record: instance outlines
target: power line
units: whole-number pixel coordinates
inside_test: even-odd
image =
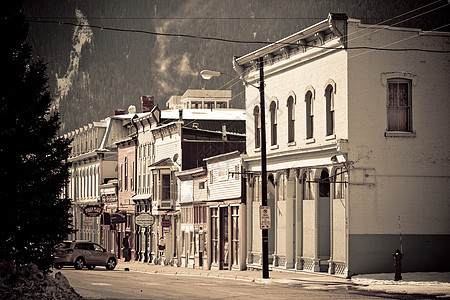
[[[219,20],[243,20],[247,21],[256,20],[323,20],[325,17],[89,17],[88,20],[208,20],[214,21]],[[78,18],[71,16],[29,16],[26,18],[33,19],[42,19],[65,20],[75,20]],[[381,20],[384,18],[358,18],[365,20]]]
[[[129,29],[109,27],[94,25],[77,24],[70,22],[46,21],[37,21],[29,20],[29,22],[40,23],[48,23],[55,24],[72,26],[77,27],[82,27],[93,28],[103,30],[119,32],[138,33],[157,36],[190,38],[211,41],[216,41],[229,43],[244,44],[261,44],[268,45],[273,44],[276,42],[256,41],[236,40],[217,37],[211,37],[187,34],[169,33],[165,33],[136,29]],[[367,47],[351,47],[345,49],[359,50],[363,49],[370,50],[393,51],[417,51],[424,52],[445,53],[449,53],[450,51],[440,50],[416,49],[391,49],[387,48]],[[318,48],[325,49],[343,49],[343,48],[316,46],[308,45],[308,47]],[[279,45],[288,45],[297,46],[297,43],[288,43],[278,42]]]

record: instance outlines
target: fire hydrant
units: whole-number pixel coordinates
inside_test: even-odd
[[[403,255],[400,251],[399,249],[396,249],[394,253],[392,254],[394,261],[395,276],[394,280],[397,281],[402,280],[401,271],[402,264],[401,262]]]

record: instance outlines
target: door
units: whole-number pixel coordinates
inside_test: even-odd
[[[323,169],[321,175],[319,183],[319,201],[318,205],[319,213],[319,218],[318,222],[319,226],[319,250],[320,268],[322,272],[326,272],[328,269],[328,261],[330,258],[330,245],[331,247],[330,238],[330,228],[331,230],[330,221],[330,185],[329,174],[327,169]]]
[[[219,269],[228,269],[229,265],[228,262],[229,254],[229,246],[228,223],[228,207],[220,207],[220,244],[219,242],[220,246],[219,253],[220,251]]]

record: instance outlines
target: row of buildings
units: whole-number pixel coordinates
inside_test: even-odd
[[[159,110],[148,96],[142,98],[142,112],[136,113],[134,108],[66,134],[73,139],[72,176],[67,191],[73,200],[75,238],[95,240],[122,257],[124,246],[131,245],[131,259],[152,263],[196,268],[241,269],[261,267],[261,160],[266,159],[268,174],[268,204],[271,208],[271,227],[269,231],[269,261],[272,268],[303,270],[347,276],[357,273],[388,272],[392,270],[392,253],[399,247],[404,254],[403,265],[405,271],[450,271],[450,264],[443,258],[450,250],[450,159],[449,103],[450,87],[450,35],[446,33],[364,24],[343,14],[330,14],[327,19],[281,40],[233,60],[233,66],[245,86],[245,110],[229,109],[230,91],[189,90],[182,96],[174,96],[167,101],[168,110]],[[260,89],[254,87],[264,83],[266,123],[261,125]],[[267,157],[261,157],[261,126],[267,130]],[[87,216],[94,206],[101,206],[101,214],[96,217]],[[264,82],[260,82],[260,67],[264,73]]]

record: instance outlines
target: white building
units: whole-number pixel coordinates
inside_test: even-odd
[[[166,103],[169,110],[176,109],[228,109],[231,98],[232,92],[231,90],[213,90],[193,89],[189,89],[181,96],[173,95]]]
[[[268,201],[272,208],[272,228],[269,233],[269,259],[273,268],[300,269],[348,276],[356,273],[393,272],[393,260],[391,254],[399,247],[404,252],[403,271],[450,271],[450,263],[444,258],[450,250],[449,188],[450,152],[449,142],[450,88],[450,37],[448,33],[426,32],[416,29],[366,25],[343,14],[330,14],[327,19],[272,44],[235,59],[234,66],[246,85],[247,137],[247,156],[244,160],[245,168],[257,174],[249,179],[247,199],[247,233],[248,265],[261,266],[261,232],[259,224],[261,152],[260,93],[253,85],[259,85],[258,59],[262,57],[264,62],[266,125],[267,139]]]

